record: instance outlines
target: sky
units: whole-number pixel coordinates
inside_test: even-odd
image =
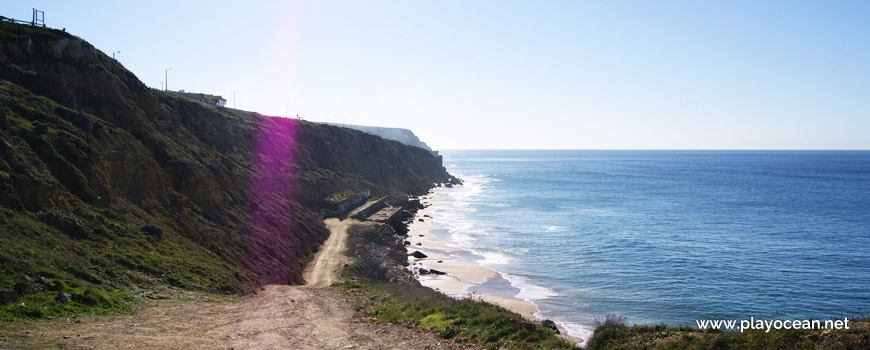
[[[276,116],[298,116],[311,121],[408,128],[435,149],[870,149],[870,1],[464,1],[460,0],[330,1],[82,1],[18,0],[0,3],[0,15],[30,20],[33,8],[45,11],[45,24],[80,36],[107,54],[116,53],[117,60],[149,86],[160,89],[168,73],[168,89],[223,95],[229,106]]]

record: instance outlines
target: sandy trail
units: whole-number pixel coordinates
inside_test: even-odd
[[[303,272],[303,276],[307,283],[306,285],[312,287],[326,287],[338,281],[340,271],[347,259],[342,253],[344,249],[347,236],[347,229],[351,224],[360,222],[353,219],[340,220],[336,218],[325,219],[324,223],[330,231],[330,236],[315,256],[313,260]]]
[[[51,348],[62,347],[72,349],[409,349],[460,349],[465,347],[439,339],[434,333],[393,324],[375,324],[359,318],[345,298],[330,288],[320,288],[338,281],[338,273],[346,258],[341,254],[349,225],[357,221],[330,219],[325,221],[332,234],[304,274],[309,286],[269,285],[253,296],[215,302],[202,301],[210,298],[194,293],[187,293],[194,301],[158,301],[131,316],[88,316],[0,328],[0,348]]]

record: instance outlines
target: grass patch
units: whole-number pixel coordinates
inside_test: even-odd
[[[409,324],[428,329],[437,331],[441,338],[452,339],[457,342],[472,342],[483,343],[494,348],[529,349],[569,349],[574,347],[542,326],[529,322],[518,315],[499,306],[478,300],[466,299],[454,299],[426,287],[384,282],[372,282],[371,281],[340,284],[336,287],[355,296],[356,307],[369,317],[375,317],[379,323],[392,323]]]

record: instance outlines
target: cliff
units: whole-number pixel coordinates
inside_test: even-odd
[[[339,126],[362,131],[366,133],[379,136],[385,139],[398,141],[404,144],[421,148],[431,151],[427,144],[421,141],[411,130],[400,128],[379,127],[345,124],[336,124],[334,123],[329,125]]]
[[[374,194],[422,194],[435,182],[444,182],[450,177],[431,152],[354,130],[256,114],[202,104],[183,97],[148,88],[121,65],[78,37],[59,31],[0,22],[0,233],[0,293],[0,319],[45,316],[85,310],[96,312],[115,308],[130,301],[132,291],[163,284],[204,291],[245,292],[267,283],[301,283],[301,268],[327,234],[320,214],[334,193],[371,189]],[[60,291],[72,296],[70,303],[52,301]]]

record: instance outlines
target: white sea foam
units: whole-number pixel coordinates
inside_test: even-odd
[[[557,317],[551,319],[561,326],[566,331],[567,335],[573,337],[578,338],[584,340],[579,345],[583,347],[587,345],[589,340],[592,336],[594,332],[594,327],[590,325],[579,324],[579,323],[566,322]]]
[[[479,199],[485,197],[487,184],[501,180],[480,175],[465,176],[456,174],[465,181],[464,185],[451,188],[435,188],[436,193],[443,195],[433,202],[433,212],[434,220],[441,226],[447,229],[451,239],[455,245],[483,258],[475,262],[483,265],[498,270],[516,263],[516,259],[511,255],[521,255],[529,251],[524,248],[515,248],[504,251],[495,251],[476,247],[477,239],[483,237],[490,237],[496,234],[492,228],[482,226],[480,221],[474,219],[474,213],[479,205],[487,205],[491,207],[507,207],[508,205],[500,203],[488,203]],[[504,273],[500,274],[514,287],[520,291],[514,297],[531,302],[560,295],[552,289],[532,283],[526,277]],[[570,322],[555,315],[552,319],[560,325],[569,335],[583,340],[585,344],[591,336],[593,328],[588,325]],[[554,232],[565,231],[564,226],[542,226],[546,232]]]
[[[471,245],[475,240],[476,239],[467,234],[463,233],[457,233],[459,232],[455,233],[452,233],[451,236],[452,240],[459,246],[462,247],[466,247]]]
[[[483,259],[475,261],[478,263],[485,266],[489,267],[493,265],[508,265],[513,263],[514,259],[504,254],[498,252],[490,251],[476,251],[472,250],[473,253],[483,257]]]
[[[509,205],[504,203],[491,203],[487,204],[484,204],[490,207],[504,208],[509,207]]]
[[[503,273],[502,276],[510,282],[512,286],[520,290],[520,291],[515,297],[526,301],[533,302],[537,300],[544,299],[560,295],[552,289],[529,282],[527,278],[520,276]]]

